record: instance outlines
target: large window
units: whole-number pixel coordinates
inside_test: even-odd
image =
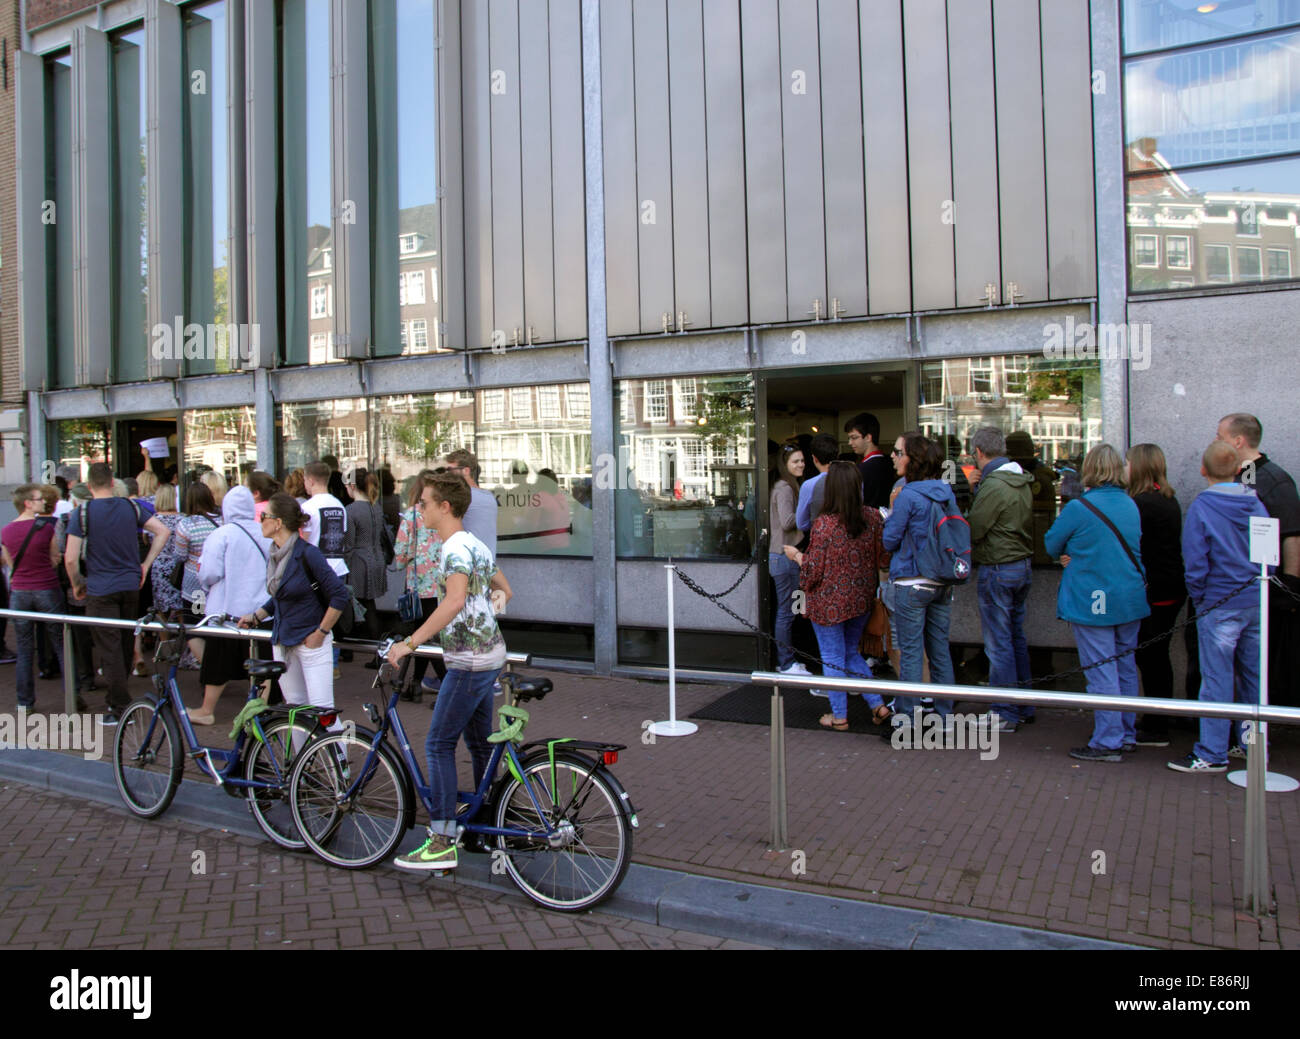
[[[1034,476],[1034,520],[1037,563],[1049,562],[1042,546],[1043,535],[1058,513],[1060,480],[1067,469],[1079,470],[1084,453],[1101,440],[1100,369],[1098,361],[1060,361],[1037,355],[1018,355],[1001,358],[963,358],[922,362],[921,385],[928,388],[919,406],[918,423],[922,431],[946,447],[946,455],[969,476],[975,467],[970,441],[975,430],[986,425],[996,426],[1007,435],[1008,454]]]
[[[45,118],[47,130],[45,164],[45,200],[46,264],[46,314],[49,382],[52,387],[75,387],[74,304],[74,252],[72,144],[72,80],[71,57],[66,53],[45,59]]]
[[[183,83],[186,161],[184,214],[186,323],[229,325],[228,248],[228,149],[227,28],[225,0],[216,0],[184,8]],[[187,374],[198,374],[239,369],[238,349],[233,360],[226,349],[215,355],[185,360]]]
[[[1189,0],[1129,0],[1124,4],[1126,57],[1124,68],[1128,226],[1130,233],[1130,288],[1136,292],[1290,279],[1300,226],[1300,32],[1286,26],[1300,26],[1300,0],[1246,0],[1204,4]]]
[[[208,468],[222,473],[230,487],[242,482],[242,468],[249,465],[256,466],[257,436],[255,409],[249,405],[235,408],[192,410],[183,413],[184,438],[183,447],[184,453],[183,472],[189,473],[201,468]]]
[[[281,465],[281,476],[329,454],[337,456],[341,472],[346,472],[369,465],[369,438],[367,401],[362,398],[340,400],[282,404],[279,411],[279,434]]]
[[[400,334],[403,322],[419,321],[429,331],[425,348],[411,347],[411,352],[443,349],[437,288],[440,260],[438,244],[436,86],[437,3],[433,0],[370,0],[370,137],[372,265],[371,278],[374,352],[380,357],[408,352]]]
[[[319,363],[311,352],[312,335],[324,335],[333,343],[333,320],[329,303],[333,285],[331,198],[331,87],[330,0],[279,0],[281,213],[283,360],[286,364]],[[337,350],[327,350],[327,360],[333,360]]]
[[[674,379],[673,412],[669,414],[669,380],[624,381],[619,383],[618,457],[608,478],[617,491],[616,536],[619,557],[746,559],[753,544],[755,518],[754,388],[750,375]],[[630,398],[646,402],[640,411],[623,405]]]
[[[76,419],[72,420],[60,420],[52,424],[54,450],[53,459],[59,469],[71,470],[70,482],[78,482],[86,478],[90,464],[96,461],[112,462],[110,425],[107,421],[92,419]]]
[[[112,37],[111,114],[113,237],[112,291],[114,380],[119,382],[144,380],[148,377],[147,276],[148,272],[146,167],[147,113],[145,30],[139,27]]]

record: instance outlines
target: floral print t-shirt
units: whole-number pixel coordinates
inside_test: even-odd
[[[466,530],[454,534],[443,543],[438,578],[439,599],[446,595],[446,579],[449,575],[462,574],[468,578],[465,605],[441,633],[441,640],[446,666],[450,669],[481,672],[499,669],[504,666],[507,649],[496,621],[491,599],[490,582],[497,569],[488,547]]]
[[[420,599],[433,599],[439,597],[437,577],[439,555],[442,543],[437,531],[426,528],[419,517],[417,509],[410,509],[402,515],[397,539],[395,545],[395,564],[406,568],[406,585],[414,590]]]

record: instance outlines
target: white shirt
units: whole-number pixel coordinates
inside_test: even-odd
[[[328,493],[318,493],[303,503],[302,508],[309,518],[307,525],[304,529],[306,538],[311,544],[319,548],[338,576],[346,576],[349,571],[343,557],[344,534],[347,528],[346,511],[338,499]]]

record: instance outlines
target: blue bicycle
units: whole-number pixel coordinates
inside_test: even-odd
[[[186,754],[195,759],[200,770],[232,796],[244,798],[259,827],[275,843],[291,850],[305,847],[294,823],[286,794],[294,756],[336,722],[338,712],[312,707],[276,706],[254,716],[238,733],[232,749],[201,745],[184,706],[177,680],[177,667],[187,639],[212,626],[237,620],[227,616],[210,616],[188,631],[183,623],[170,624],[157,614],[141,618],[140,624],[156,619],[173,638],[160,641],[155,654],[154,695],[132,701],[122,713],[115,733],[113,763],[118,790],[128,810],[142,818],[156,818],[168,808],[181,784]],[[286,668],[282,662],[249,659],[244,665],[250,676],[249,700],[259,696],[258,681],[279,676]]]
[[[530,899],[550,909],[581,911],[608,897],[619,885],[629,864],[636,815],[627,793],[608,769],[625,745],[558,739],[518,744],[529,714],[517,704],[542,699],[553,687],[549,679],[526,679],[502,673],[506,702],[499,710],[502,729],[488,738],[494,749],[477,790],[457,794],[464,851],[491,854],[494,872],[505,872]],[[427,785],[398,712],[399,694],[412,657],[406,657],[384,710],[365,704],[374,734],[349,731],[322,736],[297,756],[288,786],[293,818],[306,845],[326,862],[346,868],[366,868],[390,857],[415,820],[416,794],[432,814],[432,791]],[[378,646],[380,666],[373,685],[384,693],[392,671],[385,659],[391,638]],[[388,743],[390,733],[401,750],[400,756]]]

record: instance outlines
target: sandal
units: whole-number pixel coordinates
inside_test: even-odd
[[[187,709],[187,714],[192,724],[203,726],[215,725],[215,714],[203,714],[195,709]]]
[[[893,712],[887,705],[883,703],[873,710],[872,717],[873,724],[878,726],[886,723],[892,717]]]
[[[819,719],[819,723],[821,727],[834,731],[849,731],[849,723],[847,719],[836,719],[833,714],[828,713]]]
[[[147,677],[150,673],[148,666],[144,661],[140,661],[133,664],[132,674],[133,676],[142,677]]]

